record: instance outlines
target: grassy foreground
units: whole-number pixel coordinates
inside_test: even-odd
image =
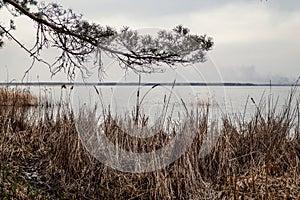
[[[0,199],[7,199],[300,199],[300,105],[300,100],[291,94],[284,109],[275,111],[282,108],[268,108],[269,112],[262,114],[259,108],[251,120],[245,122],[239,118],[234,119],[223,115],[221,126],[215,129],[209,121],[208,114],[209,106],[184,120],[196,127],[196,136],[190,148],[176,161],[166,168],[154,172],[142,173],[124,173],[105,166],[90,155],[81,143],[76,130],[73,112],[68,107],[61,104],[57,107],[38,105],[34,107],[28,107],[36,97],[29,95],[22,100],[23,104],[17,103],[24,94],[18,93],[18,98],[10,91],[0,89]],[[105,133],[111,141],[125,149],[137,152],[162,147],[168,142],[167,136],[179,134],[178,124],[170,125],[169,129],[149,126],[145,117],[141,117],[138,124],[135,118],[114,118],[108,113],[102,126]],[[156,136],[143,140],[129,136],[122,130],[131,130],[137,124],[155,132]],[[204,137],[213,133],[221,135],[210,153],[203,157],[199,156]]]

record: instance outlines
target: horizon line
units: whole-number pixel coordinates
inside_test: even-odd
[[[191,86],[300,86],[300,83],[293,83],[295,84],[289,83],[257,83],[245,82],[247,83],[239,82],[144,82],[138,83],[140,82],[0,82],[0,86],[64,86],[117,86],[153,86],[151,87],[158,86]]]

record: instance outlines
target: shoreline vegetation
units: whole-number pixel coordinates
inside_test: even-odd
[[[38,103],[38,98],[35,96],[31,95],[29,91],[18,89],[0,88],[0,106],[16,106],[23,107],[32,106],[36,106],[40,103]]]
[[[101,125],[106,136],[115,144],[124,149],[135,152],[148,151],[161,148],[168,143],[168,136],[173,136],[179,133],[178,127],[186,120],[195,127],[195,137],[190,147],[175,162],[164,168],[153,172],[137,173],[124,173],[106,166],[90,155],[81,142],[77,130],[73,111],[68,104],[63,103],[53,104],[49,103],[41,109],[41,100],[48,97],[36,97],[27,92],[0,88],[0,199],[7,199],[300,199],[300,97],[295,95],[295,86],[287,98],[285,106],[281,108],[269,104],[257,106],[257,110],[250,120],[246,121],[241,117],[220,116],[220,125],[215,129],[208,116],[210,105],[203,105],[194,115],[190,115],[180,121],[174,123],[168,122],[168,128],[148,124],[147,117],[140,112],[141,108],[137,109],[131,116],[123,117],[114,117],[108,110]],[[128,137],[125,130],[133,130],[135,125],[152,131],[155,136],[142,140],[135,137]],[[219,136],[215,144],[209,153],[203,156],[199,156],[205,137],[214,133]],[[269,108],[267,113],[260,112],[265,107]]]

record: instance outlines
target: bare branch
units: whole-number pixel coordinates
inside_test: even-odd
[[[88,72],[87,64],[93,59],[95,64],[99,66],[99,72],[103,71],[101,51],[117,60],[122,68],[127,69],[131,69],[137,72],[144,72],[148,73],[162,71],[162,65],[173,66],[176,64],[187,64],[199,62],[205,62],[205,53],[211,49],[214,44],[211,37],[201,36],[191,34],[189,29],[185,28],[181,25],[177,26],[171,31],[162,31],[158,32],[156,37],[145,35],[141,35],[136,31],[132,31],[126,26],[119,32],[108,26],[104,27],[94,23],[90,23],[82,19],[82,15],[77,15],[71,10],[65,10],[57,4],[53,3],[38,7],[38,13],[32,13],[29,8],[19,3],[21,2],[14,0],[3,0],[4,3],[10,5],[20,13],[25,15],[37,23],[37,28],[36,41],[32,49],[27,51],[38,58],[41,49],[53,47],[61,51],[60,55],[51,66],[54,74],[59,71],[65,71],[70,78],[74,78],[76,69],[83,70]]]
[[[20,42],[8,31],[1,25],[0,26],[0,27],[6,35],[7,35],[13,40],[23,49],[31,56],[29,57],[33,57],[33,59],[34,59],[45,64],[49,67],[51,67],[47,62],[42,59],[38,58],[40,57],[35,56],[35,54],[33,53]]]

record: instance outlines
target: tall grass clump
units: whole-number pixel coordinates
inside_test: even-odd
[[[4,88],[0,88],[0,106],[20,106],[24,107],[29,106],[34,106],[38,104],[38,98],[30,93],[28,90],[15,88],[11,89],[6,87]]]
[[[292,91],[284,108],[278,112],[272,112],[282,108],[270,107],[269,112],[263,114],[261,106],[257,106],[256,114],[248,121],[223,115],[220,123],[213,123],[209,117],[209,104],[197,111],[191,112],[185,117],[175,122],[166,118],[153,125],[148,123],[146,116],[141,114],[140,104],[133,116],[119,117],[114,116],[109,112],[105,113],[104,119],[99,126],[112,143],[125,150],[135,152],[149,152],[163,147],[181,132],[193,130],[194,137],[191,144],[179,158],[165,167],[154,171],[137,173],[122,172],[105,165],[93,157],[84,146],[76,128],[76,118],[72,109],[64,104],[35,109],[30,112],[25,112],[26,108],[15,104],[0,107],[0,198],[5,199],[300,199],[300,132],[299,128],[300,120],[300,100]],[[216,143],[212,143],[211,150],[203,154],[203,144],[208,136],[218,136]],[[143,131],[151,133],[152,137],[142,138],[131,135],[135,131]]]

